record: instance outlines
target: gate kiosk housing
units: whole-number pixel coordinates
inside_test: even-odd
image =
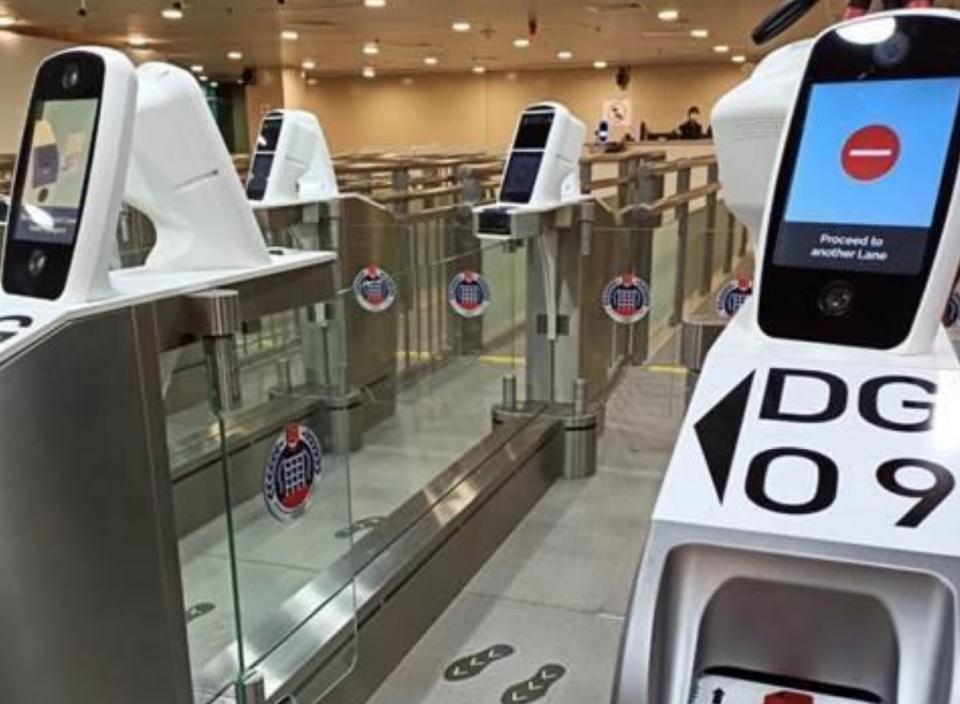
[[[0,699],[7,701],[69,701],[78,704],[127,701],[186,704],[193,701],[164,415],[160,354],[203,338],[220,408],[234,408],[239,399],[234,336],[241,322],[313,302],[316,295],[334,296],[331,253],[287,251],[271,255],[265,247],[195,79],[176,67],[149,63],[136,70],[123,54],[109,49],[79,48],[56,54],[39,66],[18,158],[3,259],[0,301],[0,385],[4,421],[1,425],[0,566],[5,575],[3,649],[17,660],[0,682]],[[157,219],[157,245],[146,266],[114,272],[108,270],[125,188],[128,198]],[[199,200],[223,222],[217,228],[210,225]]]
[[[836,26],[815,40],[785,134],[761,229],[758,294],[737,315],[709,354],[665,478],[633,594],[613,699],[618,704],[873,702],[888,704],[958,704],[960,699],[958,595],[960,585],[960,509],[955,474],[960,466],[960,366],[939,322],[960,258],[958,180],[960,61],[952,49],[960,42],[960,13],[928,10],[878,14]],[[846,238],[826,247],[819,235]]]
[[[328,146],[317,117],[311,112],[300,110],[274,110],[267,114],[262,122],[246,186],[247,195],[251,202],[265,206],[285,205],[326,200],[336,197],[339,192]]]
[[[474,212],[476,234],[482,239],[520,239],[537,236],[541,231],[541,217],[546,213],[581,200],[579,161],[586,134],[585,124],[572,115],[566,107],[556,103],[542,103],[528,107],[520,117],[496,203],[476,208]]]
[[[340,192],[328,144],[316,115],[308,111],[287,109],[271,111],[263,118],[246,185],[246,194],[264,236],[270,244],[306,249],[335,251],[338,257],[337,286],[348,289],[360,271],[372,264],[391,274],[397,274],[399,250],[396,244],[396,222],[386,207],[361,194]],[[364,434],[370,427],[393,414],[396,394],[396,362],[390,340],[398,340],[399,328],[396,314],[372,315],[345,297],[300,313],[305,321],[318,324],[303,325],[305,380],[312,393],[322,395],[332,418],[349,418],[349,422],[331,424],[349,431],[349,437],[338,431],[324,441],[335,450],[360,450]],[[357,346],[347,360],[345,353],[347,339],[377,340],[380,344]],[[331,379],[340,368],[346,368],[346,388],[333,387]],[[378,403],[364,403],[371,397],[378,399]]]

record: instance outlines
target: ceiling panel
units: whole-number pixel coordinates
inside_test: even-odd
[[[367,63],[382,72],[463,71],[476,64],[495,70],[591,65],[594,60],[607,60],[611,65],[662,62],[729,61],[711,49],[716,44],[726,44],[754,60],[762,54],[748,40],[751,27],[780,0],[666,0],[662,2],[619,0],[388,0],[385,8],[369,9],[359,0],[184,0],[182,21],[163,20],[160,10],[171,5],[169,0],[85,0],[86,16],[79,15],[82,0],[0,0],[0,7],[18,18],[18,30],[71,40],[123,45],[130,34],[146,37],[149,49],[136,52],[143,58],[162,58],[186,65],[201,63],[212,77],[235,78],[245,66],[300,66],[305,59],[316,62],[316,75],[358,72]],[[825,0],[788,37],[810,35],[838,15],[842,0]],[[678,9],[681,17],[676,22],[662,22],[656,12],[667,7]],[[473,30],[462,34],[451,31],[451,23],[459,18],[470,21]],[[376,42],[381,52],[372,58],[362,54],[364,42]],[[299,32],[298,41],[282,41],[281,29]],[[523,36],[532,39],[529,48],[515,49],[513,41]],[[562,62],[556,57],[559,50],[573,51],[574,59]],[[436,56],[440,63],[432,69],[422,63],[425,56]],[[707,39],[692,38],[691,29],[708,29]],[[537,32],[531,37],[527,26],[531,16],[537,19]],[[240,51],[244,58],[234,61],[226,58],[229,51]]]

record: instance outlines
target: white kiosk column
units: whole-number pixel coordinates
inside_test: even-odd
[[[955,487],[960,458],[960,365],[939,322],[960,260],[957,171],[959,146],[960,62],[952,56],[960,38],[960,14],[945,11],[883,13],[832,28],[814,41],[782,143],[760,230],[758,295],[745,306],[710,351],[666,475],[631,602],[613,700],[619,704],[833,704],[848,702],[896,704],[958,704],[960,700],[958,593],[960,589],[960,497]]]

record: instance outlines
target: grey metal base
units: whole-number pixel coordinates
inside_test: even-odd
[[[602,405],[596,404],[579,414],[573,404],[546,404],[535,402],[528,402],[511,407],[502,405],[495,406],[492,411],[492,417],[494,428],[516,418],[531,418],[539,416],[561,422],[564,429],[563,441],[564,445],[562,475],[564,479],[583,479],[593,476],[597,470],[597,449],[598,439],[601,429]]]

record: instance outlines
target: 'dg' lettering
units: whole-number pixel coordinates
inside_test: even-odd
[[[813,424],[830,422],[839,418],[844,414],[848,406],[849,390],[847,383],[840,377],[824,371],[814,370],[770,368],[760,410],[760,419],[783,422]],[[882,376],[865,381],[859,390],[857,405],[860,416],[868,423],[884,430],[909,433],[924,432],[932,429],[935,415],[934,398],[938,391],[936,383],[925,379],[908,376]],[[826,401],[817,408],[790,409],[785,407],[784,400],[786,384],[791,378],[797,383],[806,383],[810,392],[806,397],[819,396],[826,391]],[[890,408],[884,411],[880,404],[885,392],[906,387],[922,392],[922,397],[906,398],[900,401],[900,408],[911,412],[907,418],[895,418],[890,416]]]

